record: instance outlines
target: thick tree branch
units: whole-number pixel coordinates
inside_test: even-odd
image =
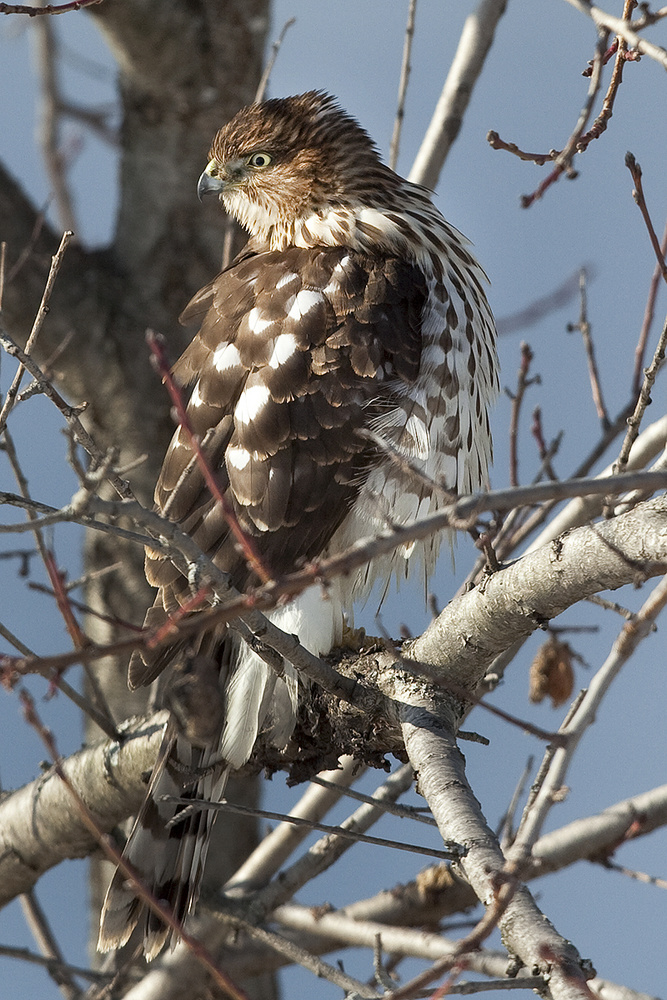
[[[0,805],[0,907],[17,895],[30,889],[45,871],[67,858],[86,857],[97,847],[88,829],[73,807],[70,793],[64,783],[51,768],[45,775],[4,798]],[[148,720],[141,720],[128,727],[122,745],[107,741],[85,749],[67,759],[63,765],[66,772],[102,828],[108,832],[128,815],[138,809],[145,795],[146,787],[142,775],[153,766],[162,737],[166,713]]]
[[[496,653],[584,597],[599,590],[615,588],[663,572],[667,563],[667,498],[661,497],[603,524],[580,528],[495,574],[482,586],[454,601],[419,639],[405,650],[403,663],[424,666],[446,686],[449,680],[471,692]],[[311,712],[320,711],[333,727],[328,736],[338,734],[337,754],[346,751],[341,732],[349,739],[360,726],[367,754],[382,753],[397,747],[396,722],[406,698],[396,684],[414,684],[417,691],[428,690],[429,684],[409,671],[398,669],[395,656],[387,652],[364,655],[351,662],[349,669],[353,676],[361,672],[368,688],[376,678],[378,684],[377,705],[372,716],[366,700],[361,711],[314,690]],[[12,845],[17,848],[24,843],[23,831],[30,828],[33,792],[22,792],[5,801],[0,810],[0,832],[6,843],[5,863],[12,869]],[[142,788],[140,773],[150,765],[151,753],[145,748],[132,773],[134,791],[125,798],[119,794],[111,826],[135,810]],[[77,770],[86,782],[81,791],[87,802],[94,798],[106,751],[97,747]],[[58,826],[61,857],[67,856],[73,842],[81,854],[78,834]],[[7,835],[3,817],[11,803],[12,815],[22,814],[25,827],[11,825],[19,834]],[[31,879],[20,891],[34,883],[43,868],[24,869],[24,877]],[[0,864],[0,885],[13,884]],[[136,737],[123,747],[138,747],[142,742]],[[39,796],[40,809],[47,810],[48,800]],[[270,754],[271,767],[280,766],[274,754]],[[50,812],[44,811],[43,825],[48,826]],[[525,606],[525,592],[531,592],[530,606]],[[45,868],[60,859],[55,854]],[[257,761],[262,763],[262,750]]]
[[[522,558],[489,578],[484,584],[450,604],[405,654],[411,660],[446,668],[446,678],[470,690],[474,689],[494,656],[548,622],[576,602],[596,593],[660,575],[667,565],[667,497],[663,496],[637,506],[634,510],[609,521],[575,529]]]
[[[493,42],[497,25],[505,10],[507,0],[481,0],[476,9],[467,19],[463,29],[455,57],[452,63],[430,124],[409,175],[409,180],[432,189],[436,187],[441,170],[449,151],[459,132],[476,82],[483,68],[486,56]]]
[[[528,890],[505,871],[505,860],[495,835],[488,826],[478,803],[467,782],[463,758],[456,744],[454,715],[441,700],[435,700],[408,682],[397,684],[397,694],[402,700],[401,722],[406,749],[417,774],[418,786],[430,806],[443,838],[455,840],[465,846],[468,852],[459,864],[478,897],[487,907],[486,926],[472,939],[477,947],[496,924],[500,927],[505,945],[530,970],[550,974],[551,996],[555,998],[578,998],[589,1000],[581,960],[574,947],[557,933],[538,908]],[[463,956],[474,945],[465,937],[455,950],[452,959]]]

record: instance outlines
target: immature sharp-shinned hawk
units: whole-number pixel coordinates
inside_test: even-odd
[[[181,385],[195,384],[186,412],[240,524],[275,577],[292,570],[304,560],[335,553],[391,523],[406,524],[436,509],[443,497],[429,488],[429,478],[463,494],[485,485],[491,450],[488,409],[498,389],[494,323],[484,291],[485,275],[469,251],[469,242],[440,215],[426,190],[408,182],[384,165],[367,133],[326,94],[313,92],[245,107],[216,136],[197,193],[218,195],[226,209],[251,235],[237,259],[193,298],[180,319],[201,327],[174,369]],[[247,762],[260,729],[282,747],[293,733],[298,687],[294,669],[287,665],[282,678],[236,637],[219,633],[203,638],[195,651],[185,643],[162,653],[132,658],[130,687],[150,683],[170,660],[215,662],[225,709],[204,739],[190,741],[171,726],[170,760],[132,832],[126,855],[154,892],[183,920],[196,903],[213,812],[196,812],[166,829],[179,807],[159,801],[162,792],[209,799],[222,797],[228,771]],[[258,581],[230,533],[221,505],[210,495],[183,428],[175,431],[155,490],[158,508],[190,534],[240,590]],[[342,640],[343,613],[377,581],[406,572],[407,548],[375,559],[360,572],[331,581],[326,601],[316,587],[268,616],[315,654],[325,654]],[[142,915],[146,957],[155,957],[171,932],[137,900],[131,887],[117,871],[105,902],[99,946],[106,951],[124,944]],[[148,622],[174,611],[190,594],[188,583],[171,562],[149,551],[146,577],[160,591]],[[402,465],[358,431],[372,429],[408,460]],[[429,572],[438,553],[438,537],[413,547]]]

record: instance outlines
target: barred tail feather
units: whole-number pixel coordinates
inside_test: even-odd
[[[211,831],[216,813],[212,810],[196,810],[186,815],[182,822],[172,823],[184,805],[163,801],[163,796],[219,801],[223,795],[229,772],[229,767],[221,768],[217,748],[199,749],[177,735],[174,724],[170,723],[167,728],[149,790],[124,849],[123,856],[155,898],[169,906],[177,920],[182,923],[193,910],[198,899]],[[103,952],[119,948],[126,944],[137,926],[141,925],[145,956],[148,962],[158,955],[173,931],[138,898],[132,885],[118,868],[113,876],[102,909],[98,947]],[[192,775],[201,772],[202,776],[192,784]]]

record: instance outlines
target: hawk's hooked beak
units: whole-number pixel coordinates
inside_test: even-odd
[[[211,161],[199,178],[197,186],[197,196],[201,202],[203,197],[208,194],[215,194],[220,195],[225,187],[225,183],[221,178],[212,175],[211,170],[215,168],[215,162]]]

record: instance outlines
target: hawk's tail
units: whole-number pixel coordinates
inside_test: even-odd
[[[126,844],[123,856],[147,889],[159,902],[167,905],[181,925],[196,906],[212,828],[216,812],[209,809],[188,808],[182,804],[167,800],[163,797],[199,799],[216,802],[222,799],[230,768],[219,763],[219,755],[210,749],[198,749],[177,733],[171,722],[167,728],[149,790]],[[175,942],[179,937],[141,899],[132,883],[121,870],[117,869],[110,884],[102,910],[98,949],[105,952],[124,946],[139,924],[146,959],[150,961],[158,955],[169,937]],[[180,811],[184,818],[178,821]]]

